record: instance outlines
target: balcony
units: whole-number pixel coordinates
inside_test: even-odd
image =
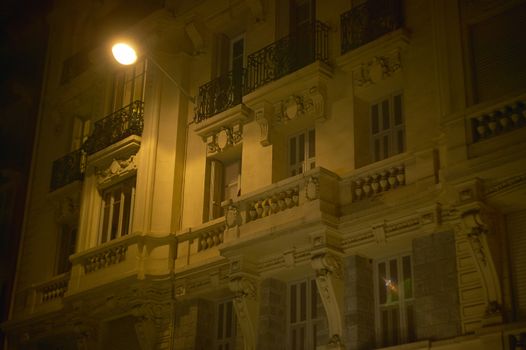
[[[341,15],[341,53],[344,54],[368,43],[382,36],[399,28],[403,25],[403,9],[401,0],[369,0],[364,3],[354,7],[349,11]]]
[[[238,71],[231,71],[199,87],[195,118],[195,122],[198,123],[216,114],[220,113],[241,103],[242,98],[244,70]]]
[[[303,26],[293,33],[251,54],[247,58],[247,65],[244,94],[247,94],[266,84],[279,79],[318,60],[324,62],[328,62],[328,36],[329,28],[326,24],[316,21]]]
[[[50,191],[52,192],[69,184],[83,179],[84,169],[84,159],[85,155],[83,151],[79,149],[68,154],[54,161],[52,167],[52,172],[50,186]]]
[[[132,135],[140,136],[143,130],[144,104],[142,101],[135,101],[129,105],[120,109],[95,123],[93,132],[83,145],[83,148],[89,156],[107,147]]]

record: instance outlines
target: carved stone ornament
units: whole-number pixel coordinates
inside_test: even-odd
[[[318,178],[313,177],[309,177],[307,181],[306,180],[305,190],[306,198],[309,200],[314,200],[318,198],[319,189],[319,182]]]
[[[241,127],[239,124],[232,127],[224,127],[220,129],[217,133],[208,136],[206,140],[207,146],[207,154],[210,155],[224,151],[228,148],[237,144],[242,141],[242,132]]]
[[[368,62],[362,63],[360,67],[353,72],[354,83],[358,86],[362,87],[371,84],[376,84],[389,77],[402,68],[400,56],[400,52],[396,52],[388,56],[376,56]]]
[[[258,124],[260,128],[260,143],[262,146],[266,146],[270,145],[271,142],[270,137],[270,130],[271,124],[270,119],[266,112],[265,107],[261,107],[255,111],[255,119]]]
[[[255,350],[256,348],[256,339],[257,329],[256,329],[258,317],[259,304],[257,301],[257,289],[256,282],[254,279],[244,276],[236,276],[230,280],[229,285],[230,289],[234,292],[234,306],[244,339],[244,349]]]
[[[98,177],[98,181],[99,185],[110,182],[114,179],[136,171],[137,167],[136,159],[136,155],[131,155],[128,159],[122,160],[114,159],[110,165],[105,169],[97,171]]]
[[[241,223],[241,217],[240,217],[238,208],[234,206],[229,206],[226,213],[225,217],[226,223],[227,228],[232,228],[240,225]]]
[[[491,227],[488,220],[482,214],[480,209],[471,209],[461,214],[462,224],[461,229],[466,233],[471,251],[476,263],[477,269],[480,275],[486,298],[486,318],[491,320],[489,324],[502,323],[501,305],[502,298],[500,282],[488,240],[488,235],[496,234],[491,232]]]
[[[283,100],[279,101],[275,104],[274,109],[276,111],[275,118],[276,124],[285,124],[294,120],[306,117],[316,119],[325,119],[324,110],[324,97],[318,86],[314,86],[308,89],[289,96]]]
[[[331,348],[345,349],[341,341],[343,334],[343,319],[342,315],[343,307],[343,289],[342,264],[339,258],[332,254],[328,253],[323,253],[313,257],[311,261],[312,266],[316,273],[316,282],[320,295],[323,304],[326,312],[331,343]]]

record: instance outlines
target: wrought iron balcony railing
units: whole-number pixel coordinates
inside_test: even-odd
[[[266,84],[276,80],[310,64],[317,60],[324,61],[328,61],[328,35],[329,27],[325,24],[317,20],[306,25],[301,26],[297,31],[267,46],[260,50],[249,55],[247,59],[247,68],[245,80],[245,94],[249,93]]]
[[[120,109],[106,117],[94,123],[94,129],[92,133],[83,145],[83,148],[88,155],[95,153],[131,135],[141,135],[143,128],[144,104],[142,101],[134,101],[129,105]]]
[[[50,185],[50,190],[54,191],[75,181],[82,180],[84,171],[84,152],[80,149],[68,154],[54,161],[52,167],[52,173]]]
[[[369,0],[364,3],[354,7],[349,11],[341,15],[341,53],[343,54],[368,43],[384,35],[401,27],[403,23],[402,0]]]
[[[224,111],[241,103],[243,92],[244,69],[231,71],[199,87],[199,92],[197,100],[195,116],[195,122],[198,123],[216,114]]]

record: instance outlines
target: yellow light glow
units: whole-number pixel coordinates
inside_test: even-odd
[[[112,46],[112,51],[113,55],[117,62],[123,65],[130,65],[135,63],[137,59],[137,54],[133,47],[127,44],[123,43],[118,43]]]

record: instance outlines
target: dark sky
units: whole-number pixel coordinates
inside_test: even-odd
[[[40,93],[47,41],[47,31],[46,15],[51,7],[52,0],[2,0],[0,6],[0,24],[1,28],[0,67],[2,74],[0,74],[0,169],[11,168],[25,173],[28,169],[35,123],[38,110],[38,102]]]

